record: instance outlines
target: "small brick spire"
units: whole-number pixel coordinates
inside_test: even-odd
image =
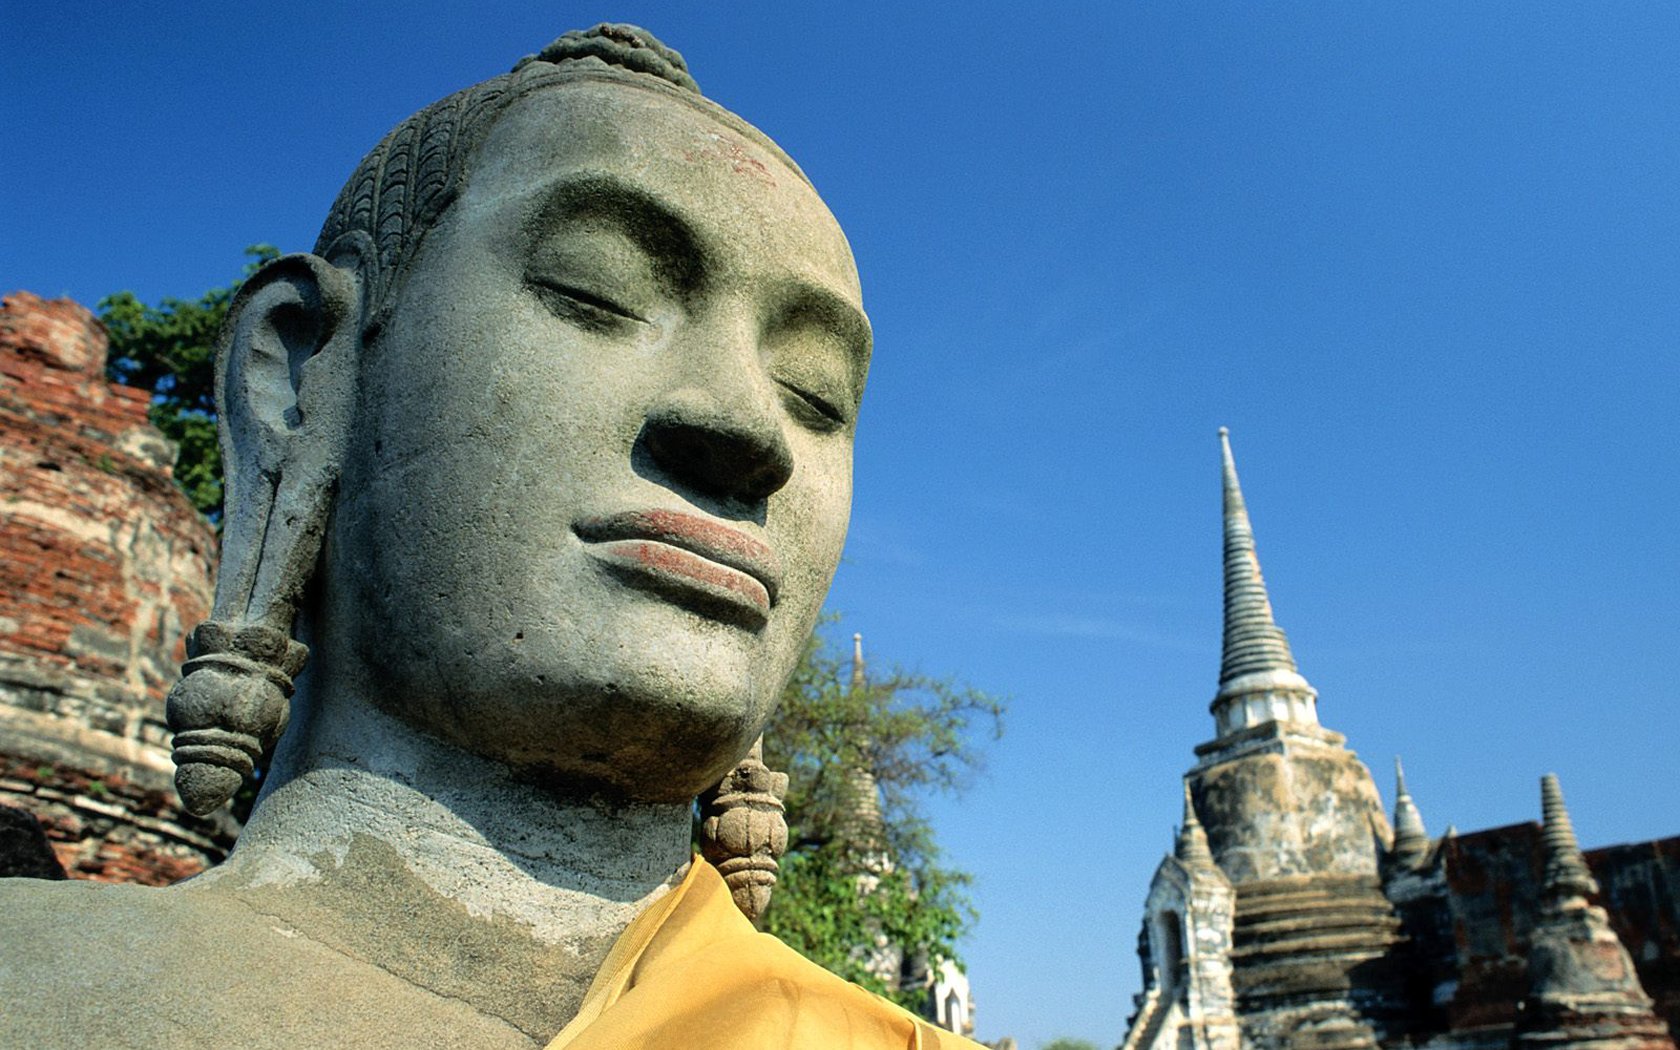
[[[1542,778],[1543,842],[1546,859],[1541,913],[1531,932],[1527,964],[1527,991],[1518,1014],[1512,1044],[1515,1050],[1676,1050],[1666,1024],[1653,1013],[1652,1002],[1642,987],[1635,966],[1601,908],[1588,901],[1599,889],[1579,848],[1556,776],[1548,773]]]
[[[1417,867],[1428,854],[1429,840],[1421,814],[1408,791],[1400,758],[1395,756],[1396,796],[1393,845],[1392,852],[1395,860],[1404,867]]]
[[[1543,841],[1546,857],[1544,888],[1547,906],[1555,910],[1562,910],[1585,903],[1585,899],[1598,893],[1599,887],[1587,866],[1578,844],[1556,774],[1548,773],[1542,777]]]
[[[845,816],[846,830],[854,845],[873,855],[884,847],[886,840],[885,822],[882,815],[880,788],[868,760],[868,748],[863,748],[864,758],[845,773],[846,782],[845,795],[849,811]],[[861,633],[854,633],[849,693],[856,695],[867,688]],[[854,731],[860,733],[866,732],[866,727],[860,724]]]
[[[1183,814],[1182,823],[1175,846],[1174,856],[1181,862],[1191,867],[1216,866],[1205,831],[1197,816],[1189,781],[1185,780],[1183,784]]]

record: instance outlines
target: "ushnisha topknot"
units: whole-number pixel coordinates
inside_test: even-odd
[[[810,180],[791,158],[759,130],[701,94],[682,56],[645,30],[632,25],[603,23],[590,29],[565,33],[539,52],[521,59],[509,72],[457,92],[412,115],[390,132],[357,166],[335,200],[315,244],[314,253],[338,265],[355,267],[364,282],[363,335],[369,339],[382,328],[396,287],[424,236],[456,200],[479,150],[494,125],[511,104],[539,89],[582,79],[614,79],[659,92],[702,111],[767,149],[804,182]]]
[[[383,325],[388,298],[424,235],[456,199],[479,146],[507,107],[527,94],[578,75],[626,76],[672,92],[705,108],[727,113],[703,97],[682,56],[646,30],[632,25],[602,23],[590,29],[567,32],[534,55],[523,58],[507,73],[457,92],[411,116],[390,132],[358,165],[336,199],[317,240],[315,253],[338,263],[353,255],[366,283],[365,330],[370,334]]]
[[[601,23],[587,30],[575,30],[567,32],[536,54],[523,58],[512,69],[517,72],[529,63],[540,61],[558,65],[565,62],[595,60],[605,64],[659,77],[677,86],[701,94],[700,90],[680,53],[664,44],[646,30],[634,25],[617,23]]]

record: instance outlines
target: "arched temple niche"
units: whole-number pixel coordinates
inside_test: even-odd
[[[1158,981],[1164,995],[1169,996],[1175,993],[1184,979],[1185,951],[1184,920],[1179,911],[1169,908],[1158,915],[1152,923],[1154,939],[1153,958],[1157,961]]]
[[[1147,941],[1144,991],[1137,997],[1136,1012],[1121,1050],[1238,1050],[1238,1035],[1235,1021],[1230,957],[1236,899],[1231,883],[1214,862],[1188,790],[1185,792],[1185,821],[1177,837],[1174,853],[1164,858],[1154,875],[1146,901],[1143,940]]]

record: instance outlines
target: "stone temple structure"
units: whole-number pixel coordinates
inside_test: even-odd
[[[74,877],[162,885],[197,872],[224,857],[238,828],[228,816],[200,819],[183,812],[173,790],[163,695],[178,676],[185,629],[208,615],[216,535],[170,479],[175,450],[147,421],[148,394],[106,382],[106,333],[86,309],[68,300],[47,301],[19,291],[0,304],[0,805],[40,819],[59,863]]]
[[[953,960],[907,954],[903,947],[878,932],[874,943],[858,945],[855,951],[875,976],[893,989],[922,988],[924,997],[917,1011],[923,1018],[945,1030],[972,1037],[974,1033],[974,1002],[968,974]],[[862,869],[856,877],[859,895],[874,893],[882,877],[895,865],[887,844],[886,825],[882,814],[881,791],[873,770],[862,764],[847,770],[842,816],[838,834],[862,850]],[[861,634],[854,634],[849,689],[854,692],[868,688]]]
[[[1221,429],[1224,502],[1224,640],[1213,739],[1195,748],[1197,761],[1184,777],[1184,817],[1173,852],[1162,861],[1149,887],[1139,948],[1145,980],[1122,1050],[1284,1050],[1418,1047],[1439,1050],[1578,1048],[1673,1050],[1672,1028],[1680,1027],[1680,838],[1581,853],[1554,777],[1543,782],[1544,827],[1527,824],[1431,839],[1399,768],[1392,829],[1368,769],[1318,717],[1317,693],[1302,674],[1271,610],[1227,433]]]

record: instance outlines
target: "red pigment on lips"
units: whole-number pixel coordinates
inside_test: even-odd
[[[688,514],[662,510],[649,510],[636,513],[630,517],[652,532],[678,538],[689,536],[700,539],[724,552],[733,553],[754,561],[770,561],[774,556],[766,545],[735,529],[715,524]]]
[[[722,588],[746,598],[761,609],[768,611],[770,604],[768,592],[756,579],[739,571],[718,564],[693,553],[656,541],[618,541],[612,545],[648,567],[685,576]]]

